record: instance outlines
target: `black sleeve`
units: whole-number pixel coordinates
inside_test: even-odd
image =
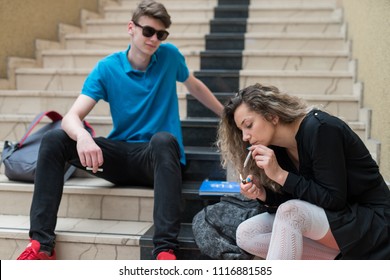
[[[291,195],[284,193],[278,193],[271,190],[267,188],[265,188],[266,194],[266,201],[264,202],[258,199],[256,200],[264,207],[265,207],[268,213],[275,213],[279,205],[285,202],[290,199],[292,199]]]

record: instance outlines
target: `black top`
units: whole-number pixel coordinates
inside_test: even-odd
[[[359,136],[344,122],[340,119],[318,110],[312,110],[304,119],[301,124],[296,136],[299,158],[299,171],[292,163],[284,148],[273,147],[280,166],[290,173],[282,189],[284,194],[278,194],[267,190],[266,205],[277,205],[291,198],[301,199],[324,208],[332,231],[341,251],[341,259],[390,259],[390,191],[380,173],[377,165]]]

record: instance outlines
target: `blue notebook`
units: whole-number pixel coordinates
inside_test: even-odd
[[[211,196],[221,196],[227,194],[240,193],[240,186],[238,182],[218,181],[216,181],[204,180],[201,185],[199,191],[199,195],[202,196],[208,195]]]

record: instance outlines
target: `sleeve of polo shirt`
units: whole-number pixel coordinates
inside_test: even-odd
[[[87,77],[84,83],[81,93],[90,97],[96,101],[97,102],[101,99],[106,100],[106,96],[107,96],[105,87],[103,82],[104,64],[100,60]]]
[[[189,76],[189,70],[185,60],[185,58],[178,48],[175,45],[171,44],[167,43],[169,44],[170,48],[174,54],[174,56],[176,59],[178,65],[177,68],[176,80],[180,82],[183,82],[187,80]]]

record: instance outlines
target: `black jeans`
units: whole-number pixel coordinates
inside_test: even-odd
[[[179,245],[177,239],[180,228],[181,200],[182,166],[180,162],[180,150],[176,138],[167,132],[161,132],[154,135],[148,143],[130,143],[111,140],[101,137],[95,138],[95,142],[102,149],[104,162],[102,166],[104,172],[98,172],[94,175],[107,180],[117,185],[154,186],[154,206],[153,217],[155,229],[153,239],[154,245],[153,256],[156,257],[159,252],[169,249],[178,250]],[[63,192],[63,178],[66,161],[79,168],[85,169],[80,163],[76,148],[76,142],[69,137],[63,130],[55,130],[49,132],[44,136],[39,153],[36,172],[35,185],[30,215],[30,237],[40,242],[43,250],[51,251],[55,244],[55,230],[57,219],[57,214]]]

